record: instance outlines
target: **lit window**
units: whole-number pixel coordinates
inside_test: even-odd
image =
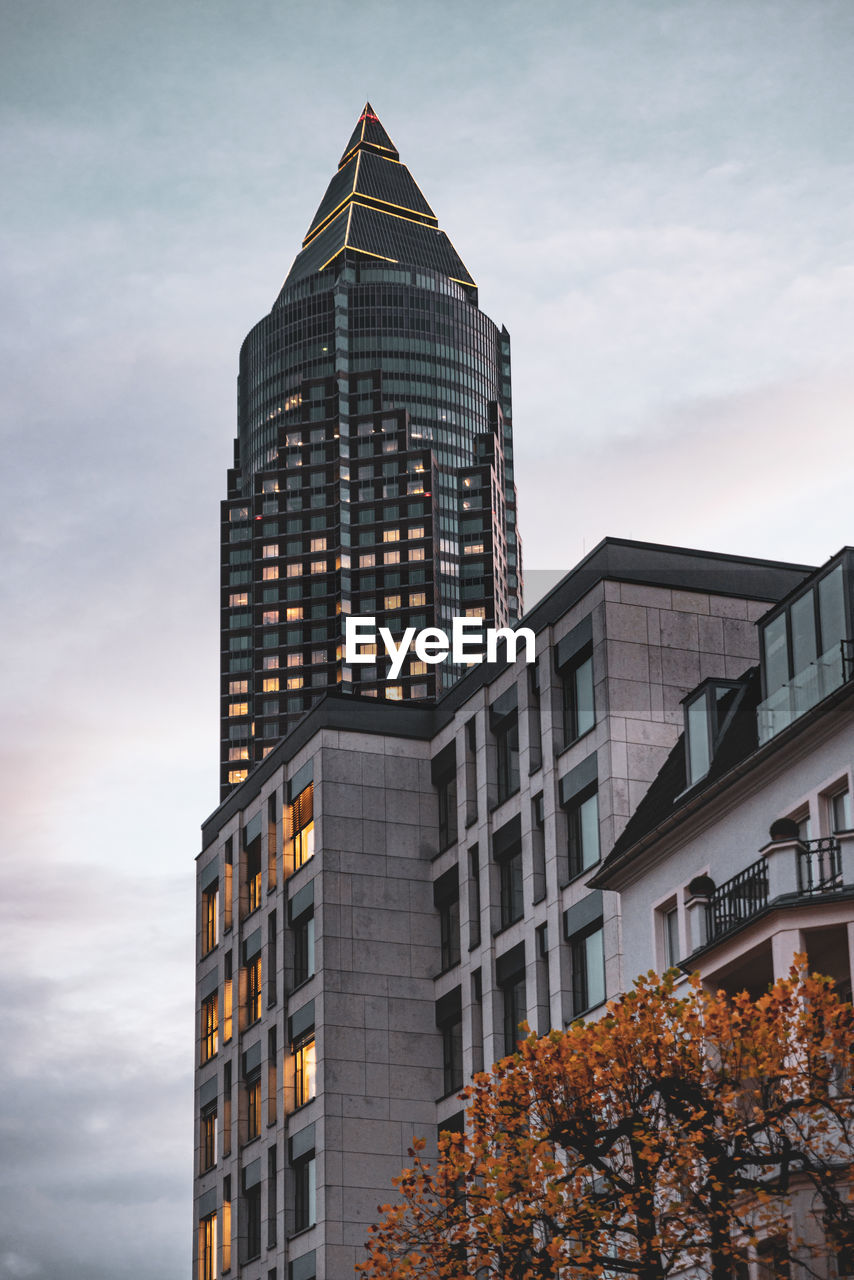
[[[198,1261],[198,1280],[217,1280],[217,1213],[212,1213],[200,1221],[199,1226]]]
[[[395,610],[401,608],[401,596],[398,594],[384,596],[384,605],[387,610]]]
[[[326,560],[320,560],[318,561],[311,561],[310,568],[310,572],[313,574],[326,573]]]
[[[294,607],[288,607],[286,611],[286,620],[290,622],[300,620],[303,618],[303,611],[302,607],[292,606]]]
[[[425,549],[423,548],[411,548],[408,553],[408,557],[409,561],[423,561],[425,558]]]
[[[229,761],[249,760],[249,750],[247,746],[233,746],[229,748],[228,757]]]
[[[399,701],[403,699],[403,693],[402,686],[398,685],[391,685],[384,688],[384,695],[387,700]]]
[[[303,676],[292,676],[287,679],[287,689],[290,690],[303,688]]]
[[[206,955],[217,945],[218,899],[218,880],[202,892],[202,954]]]
[[[236,702],[228,704],[228,714],[230,717],[235,716],[243,716],[248,714],[248,702]]]
[[[477,543],[473,543],[464,545],[463,550],[464,554],[468,555],[475,554],[479,554],[484,552],[484,544],[481,542]]]
[[[292,653],[287,656],[287,667],[297,667],[302,665],[302,657],[301,653]]]
[[[326,650],[320,649],[316,649],[311,651],[311,662],[314,664],[325,663],[328,661]]]
[[[465,617],[486,618],[486,611],[485,607],[474,607],[465,609]]]
[[[262,615],[262,625],[274,625],[278,624],[279,618],[279,611],[265,611]]]
[[[400,540],[400,533],[399,529],[395,528],[393,529],[388,529],[383,531],[383,542],[394,542]]]
[[[223,1009],[223,1040],[225,1044],[232,1039],[233,1031],[233,1009],[234,981],[232,971],[232,958],[230,952],[226,956]],[[228,1104],[230,1107],[230,1098]]]
[[[271,677],[263,680],[263,692],[275,692],[279,690],[280,685],[278,677]]]
[[[202,1001],[201,1012],[201,1060],[203,1064],[211,1059],[218,1052],[218,994],[215,992]]]
[[[228,691],[230,695],[248,694],[248,680],[238,680],[229,682]]]
[[[247,1142],[260,1135],[261,1117],[261,1084],[260,1075],[246,1082],[247,1120]]]
[[[295,871],[314,855],[313,785],[311,782],[297,797],[291,805],[291,820],[293,836],[293,865]]]
[[[279,578],[279,566],[265,566],[262,570],[262,580],[271,580]]]
[[[416,676],[427,675],[428,667],[425,662],[418,660],[414,660],[410,662],[409,673],[412,676]]]
[[[302,1041],[294,1046],[294,1074],[295,1106],[299,1107],[305,1104],[316,1096],[316,1049],[315,1040],[313,1034],[310,1038]]]
[[[367,553],[365,554],[361,554],[359,558],[359,566],[362,568],[371,567],[375,565],[376,559],[374,553]]]
[[[229,595],[229,606],[234,607],[247,606],[249,603],[249,598],[248,593],[238,593]]]
[[[247,964],[247,1024],[251,1025],[260,1019],[262,1011],[262,959],[260,953]]]
[[[224,1196],[222,1206],[222,1268],[224,1272],[230,1270],[231,1266],[231,1208],[230,1189],[231,1181],[229,1177],[224,1180],[224,1187],[228,1188],[227,1193],[224,1189]]]
[[[245,780],[248,775],[248,770],[243,769],[241,770],[230,770],[228,774],[228,780],[229,784],[238,784]]]
[[[410,607],[418,607],[426,605],[426,593],[422,592],[410,592],[409,599],[409,603]]]
[[[310,540],[310,551],[313,553],[327,550],[327,541],[326,537],[317,537]]]
[[[279,545],[277,544],[264,544],[262,547],[262,558],[273,558],[278,556],[279,552]]]
[[[286,568],[286,577],[299,577],[302,572],[302,566],[301,562],[289,563]]]
[[[413,526],[408,531],[408,539],[424,538],[424,526]]]
[[[280,663],[278,655],[272,655],[270,656],[265,656],[263,660],[263,669],[267,670],[276,669],[279,667]]]

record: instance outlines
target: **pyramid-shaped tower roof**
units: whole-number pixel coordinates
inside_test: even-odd
[[[302,244],[284,286],[331,267],[346,250],[360,257],[437,271],[470,289],[476,285],[447,236],[440,230],[437,219],[373,109],[366,103]]]

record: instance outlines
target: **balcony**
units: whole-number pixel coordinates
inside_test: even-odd
[[[692,882],[687,903],[692,953],[714,946],[745,926],[771,908],[801,906],[820,898],[824,900],[843,894],[854,896],[854,830],[829,837],[804,841],[792,837],[774,840],[765,846],[759,859],[718,887],[705,875]]]
[[[854,641],[843,640],[807,666],[765,699],[758,707],[758,732],[760,746],[768,741],[848,681],[854,678]]]

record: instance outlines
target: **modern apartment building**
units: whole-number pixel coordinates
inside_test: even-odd
[[[518,620],[522,605],[521,551],[516,527],[509,335],[479,310],[475,283],[371,107],[366,104],[270,313],[249,332],[240,354],[237,437],[222,514],[221,796],[228,794],[329,687],[403,702],[433,697],[462,674],[459,666],[434,667],[412,658],[393,681],[385,660],[357,667],[344,661],[341,632],[347,615],[374,616],[399,635],[405,627],[450,626],[453,616],[478,617],[497,627]]]
[[[351,1275],[367,1232],[413,1139],[463,1124],[457,1092],[469,1075],[512,1050],[523,1018],[539,1033],[596,1013],[645,969],[676,963],[725,985],[763,985],[801,949],[846,987],[854,955],[854,866],[850,811],[854,757],[854,553],[848,549],[820,569],[606,539],[523,620],[536,633],[536,661],[476,665],[435,703],[403,705],[330,691],[205,822],[198,864],[198,1014],[195,1274],[199,1280],[336,1280]]]

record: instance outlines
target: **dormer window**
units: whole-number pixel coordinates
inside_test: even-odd
[[[760,624],[762,665],[763,699],[759,709],[759,739],[761,744],[780,732],[850,678],[851,608],[850,597],[851,551],[846,551],[813,577],[809,584],[768,614]]]
[[[730,721],[743,686],[741,682],[712,679],[706,681],[684,701],[686,764],[687,785],[691,787],[707,775],[722,737]]]

